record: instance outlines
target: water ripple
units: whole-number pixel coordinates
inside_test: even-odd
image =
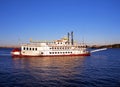
[[[119,54],[120,50],[116,49],[109,49],[108,51],[100,52],[93,54],[89,57],[51,57],[53,58],[48,57],[42,58],[43,57],[37,58],[33,58],[35,57],[29,58],[12,58],[9,55],[5,56],[4,53],[10,53],[10,50],[12,49],[4,49],[0,50],[0,52],[4,54],[0,54],[0,87],[119,87],[120,85],[120,56]]]

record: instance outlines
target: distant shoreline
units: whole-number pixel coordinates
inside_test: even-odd
[[[101,45],[97,46],[99,45],[94,45],[89,48],[120,48],[120,44],[112,44],[110,45]]]
[[[0,46],[0,48],[21,48],[18,46]]]

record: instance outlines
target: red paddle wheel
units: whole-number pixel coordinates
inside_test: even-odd
[[[20,57],[21,55],[21,50],[18,48],[14,48],[16,49],[13,49],[11,53],[12,55],[12,57]]]

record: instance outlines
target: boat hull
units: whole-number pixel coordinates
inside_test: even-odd
[[[32,57],[58,57],[71,56],[90,56],[90,54],[74,54],[70,55],[39,55],[35,56],[27,55],[12,55],[13,58],[19,58]]]
[[[29,57],[56,57],[69,56],[90,56],[90,52],[87,52],[79,54],[69,54],[55,55],[23,55],[21,54],[21,50],[17,48],[18,49],[14,49],[11,53],[12,57],[15,58]]]

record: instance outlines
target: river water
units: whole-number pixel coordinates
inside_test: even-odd
[[[9,49],[1,48],[0,51],[0,87],[120,87],[120,49],[109,49],[104,51],[93,53],[92,52],[91,56],[85,57],[43,57],[19,58],[12,58],[10,55],[10,51],[13,49]]]

